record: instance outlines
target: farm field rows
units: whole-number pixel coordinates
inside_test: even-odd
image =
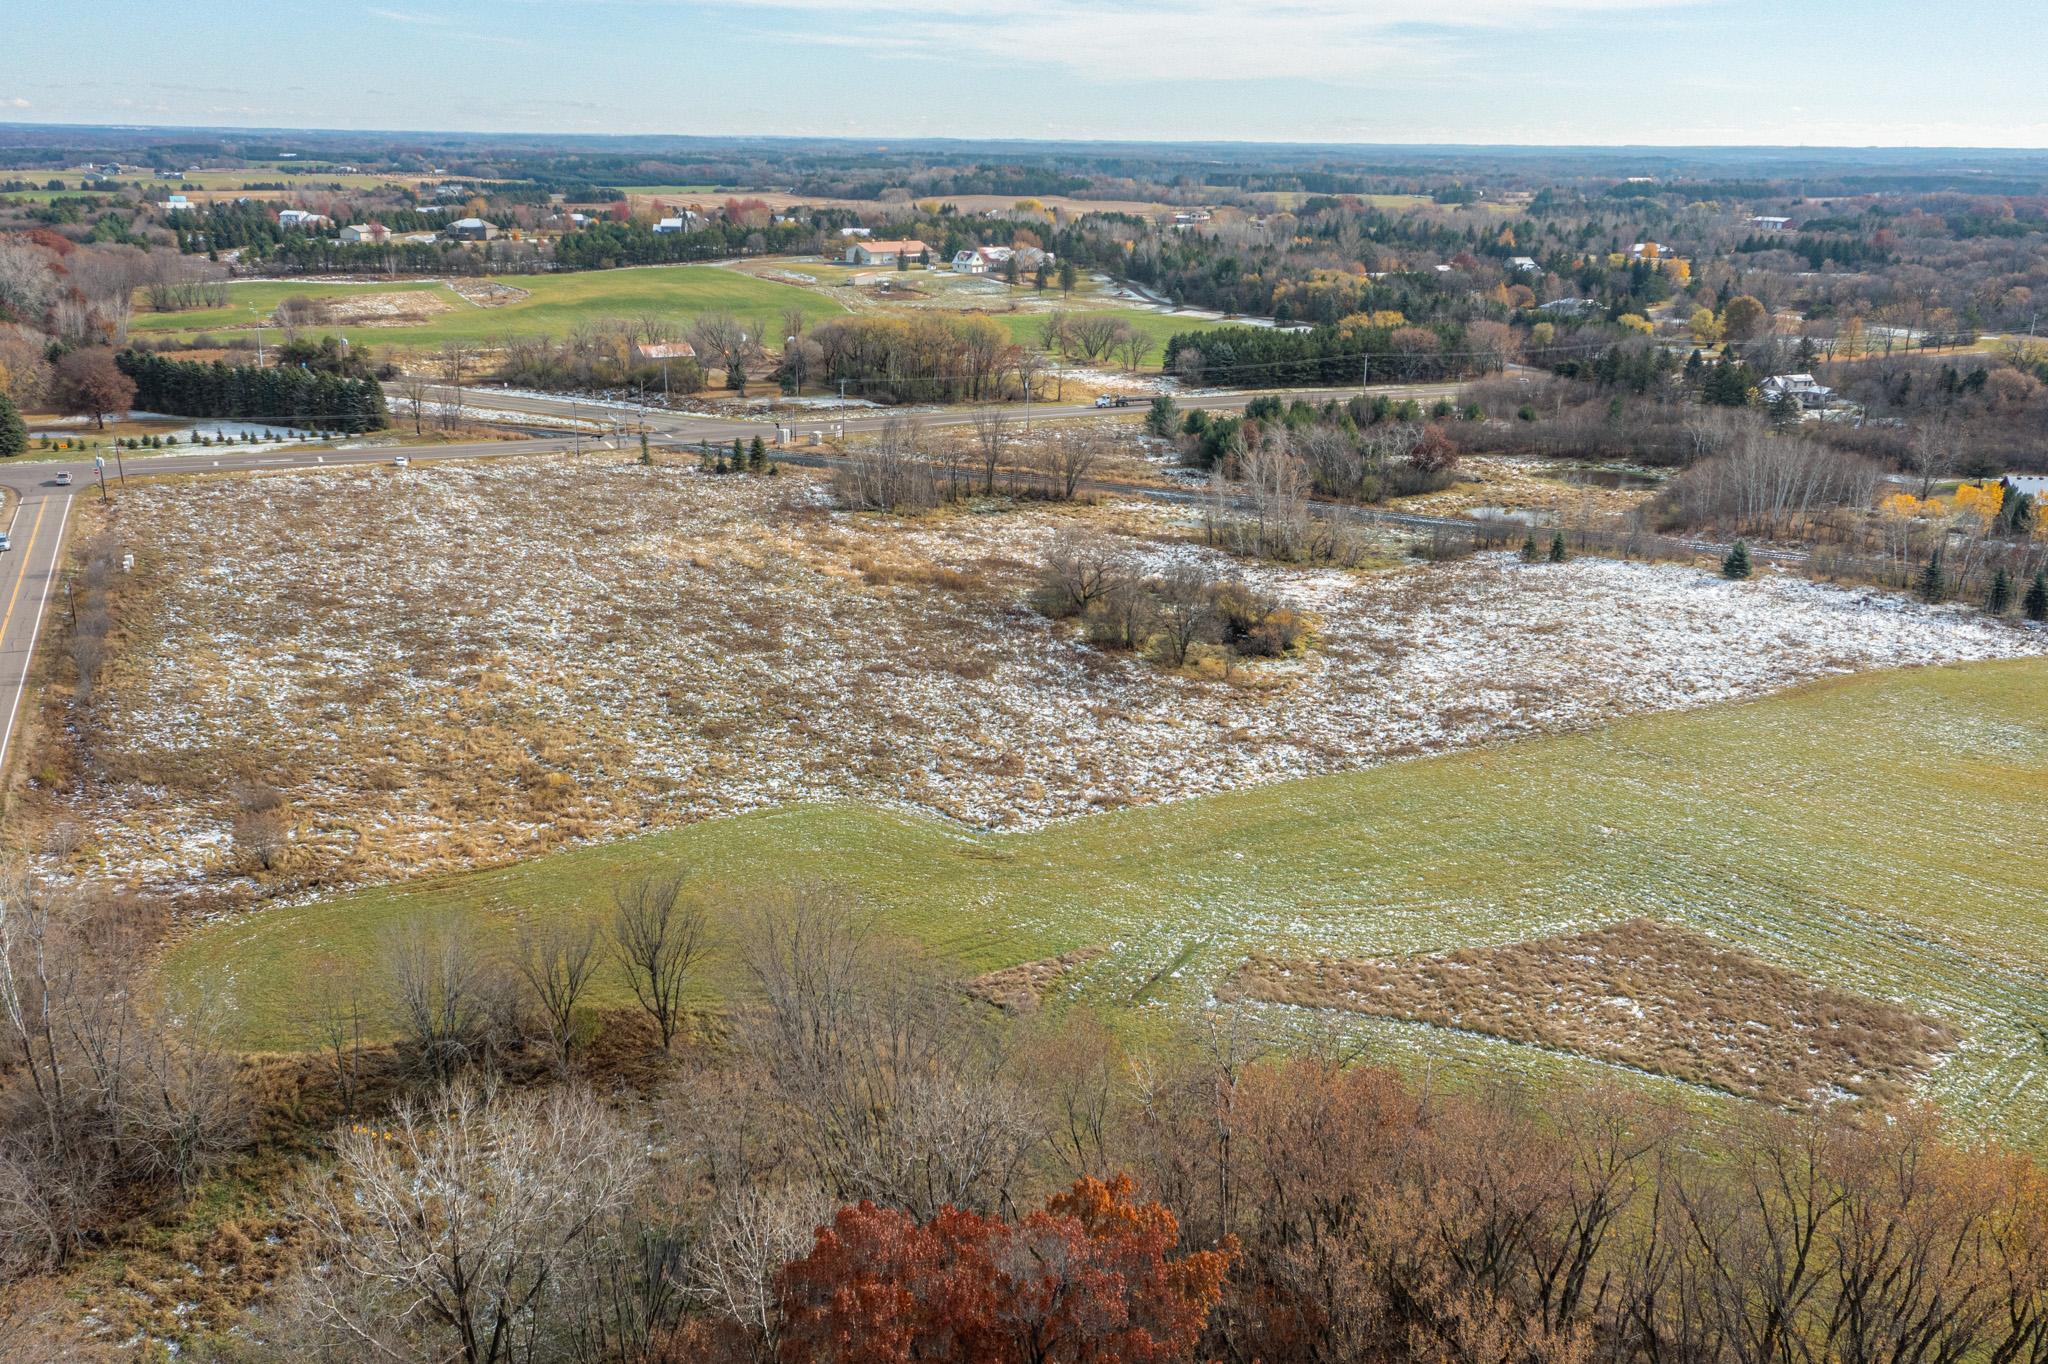
[[[303,1042],[302,985],[312,963],[373,960],[384,931],[414,917],[467,920],[488,938],[502,938],[522,916],[588,918],[604,913],[611,884],[656,868],[676,868],[705,885],[742,886],[773,874],[838,881],[886,911],[891,924],[983,971],[1094,945],[1112,949],[1070,977],[1069,996],[1120,1011],[1199,1005],[1248,953],[1404,954],[1523,940],[1644,915],[1700,931],[1832,987],[1912,1005],[1958,1031],[1962,1045],[1936,1071],[1929,1093],[1969,1125],[1997,1125],[2022,1143],[2048,1141],[2048,911],[2036,889],[2048,876],[2048,850],[2037,840],[1991,840],[1988,831],[2026,827],[2048,800],[2048,722],[2035,703],[2048,685],[2048,661],[2032,660],[1883,673],[1821,683],[1765,700],[1619,722],[1609,728],[1085,818],[1019,834],[978,833],[934,818],[849,803],[800,806],[719,819],[633,841],[569,851],[513,867],[276,909],[200,931],[169,953],[164,978],[229,991],[251,1046]],[[1276,1027],[1350,1032],[1383,1054],[1477,1060],[1528,1073],[1581,1062],[1460,1032],[1264,1006]],[[729,959],[709,988],[732,987]]]

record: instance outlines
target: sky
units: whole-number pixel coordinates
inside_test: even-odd
[[[366,5],[345,0],[21,0],[0,27],[0,121],[519,132],[1485,144],[2048,146],[2048,0],[1281,0],[390,0]]]

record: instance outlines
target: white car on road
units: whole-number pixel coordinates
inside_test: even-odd
[[[6,532],[0,532],[0,553],[11,549],[11,535]]]
[[[54,481],[57,486],[71,486],[73,482],[73,475],[68,471],[60,471],[55,477]]]

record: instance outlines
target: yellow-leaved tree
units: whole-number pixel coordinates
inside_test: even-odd
[[[2003,507],[2004,487],[2002,483],[1988,480],[1977,484],[1963,483],[1957,487],[1954,504],[1957,512],[1967,514],[1977,520],[1979,532],[1987,530],[1997,519]]]

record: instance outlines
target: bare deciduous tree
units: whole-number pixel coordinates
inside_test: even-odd
[[[369,1007],[362,973],[353,966],[330,961],[320,964],[313,974],[312,1015],[322,1053],[333,1075],[338,1099],[344,1114],[354,1114],[362,1075]]]
[[[986,408],[977,413],[973,420],[974,439],[982,468],[982,490],[985,495],[994,495],[996,475],[1007,443],[1006,416],[1000,408]]]
[[[743,956],[763,1003],[749,1050],[771,1076],[791,1114],[816,1180],[842,1201],[865,1198],[928,1218],[946,1205],[984,1211],[1009,1205],[1026,1159],[1042,1140],[1037,1118],[1002,1073],[1007,1059],[999,1040],[967,1010],[959,991],[906,944],[878,941],[874,916],[830,888],[799,885],[766,902],[747,935]]]
[[[912,513],[931,509],[941,501],[943,465],[931,448],[921,423],[916,418],[891,415],[875,440],[851,449],[834,476],[834,488],[842,505],[858,510]]]
[[[95,1220],[124,1189],[169,1178],[184,1188],[246,1135],[247,1103],[234,1066],[206,1012],[166,999],[152,1015],[139,1014],[126,973],[135,953],[115,906],[79,899],[65,903],[61,915],[19,870],[0,875],[0,1043],[7,1057],[8,1102],[0,1106],[0,1268],[18,1270],[60,1264],[85,1243]]]
[[[1062,500],[1073,500],[1081,484],[1092,472],[1104,455],[1113,438],[1096,426],[1088,425],[1051,432],[1041,443],[1039,449],[1040,463],[1045,472],[1050,493]]]
[[[1033,598],[1040,612],[1060,619],[1079,615],[1130,575],[1130,559],[1114,541],[1102,536],[1073,531],[1061,533],[1051,545]]]
[[[1215,629],[1215,614],[1212,604],[1213,575],[1205,568],[1191,564],[1179,564],[1152,582],[1156,616],[1152,644],[1162,662],[1176,668],[1185,666],[1196,643],[1208,638]]]
[[[679,876],[646,877],[615,890],[610,935],[610,948],[637,1001],[655,1025],[665,1052],[670,1049],[684,1017],[683,1000],[692,972],[708,947],[703,905],[686,902]]]
[[[812,1184],[796,1183],[767,1188],[741,1187],[721,1202],[714,1211],[689,1265],[690,1296],[705,1310],[739,1324],[760,1341],[768,1358],[774,1358],[782,1317],[777,1280],[783,1266],[812,1249],[817,1228],[831,1221],[832,1200]]]
[[[560,1297],[593,1257],[609,1253],[603,1236],[646,1175],[642,1150],[589,1095],[570,1089],[510,1098],[458,1084],[428,1109],[406,1106],[377,1131],[341,1134],[334,1170],[309,1186],[300,1208],[328,1265],[303,1285],[314,1316],[330,1337],[370,1358],[429,1358],[488,1364],[540,1358],[545,1340],[565,1324]]]
[[[1291,560],[1298,558],[1307,539],[1310,519],[1308,476],[1303,461],[1293,453],[1284,434],[1274,433],[1259,441],[1240,458],[1242,517],[1238,523],[1242,550],[1257,557]]]
[[[120,1120],[133,1141],[137,1176],[172,1178],[181,1194],[190,1194],[197,1177],[244,1144],[250,1133],[250,1104],[239,1078],[235,1056],[228,1046],[221,998],[208,1001],[195,998],[162,1001],[155,1012],[139,1021],[131,1053],[133,1073],[121,1090]]]
[[[576,1034],[576,1013],[596,972],[599,959],[595,926],[552,923],[521,928],[515,951],[514,967],[525,986],[528,1001],[536,1013],[558,1073],[568,1072]]]
[[[504,984],[455,927],[414,921],[401,926],[386,939],[384,955],[390,1005],[404,1054],[415,1072],[444,1084],[452,1083],[467,1068],[492,1061],[505,1020]]]
[[[400,379],[397,386],[399,396],[414,423],[416,436],[423,435],[426,415],[432,405],[432,384],[425,375],[408,373]]]

